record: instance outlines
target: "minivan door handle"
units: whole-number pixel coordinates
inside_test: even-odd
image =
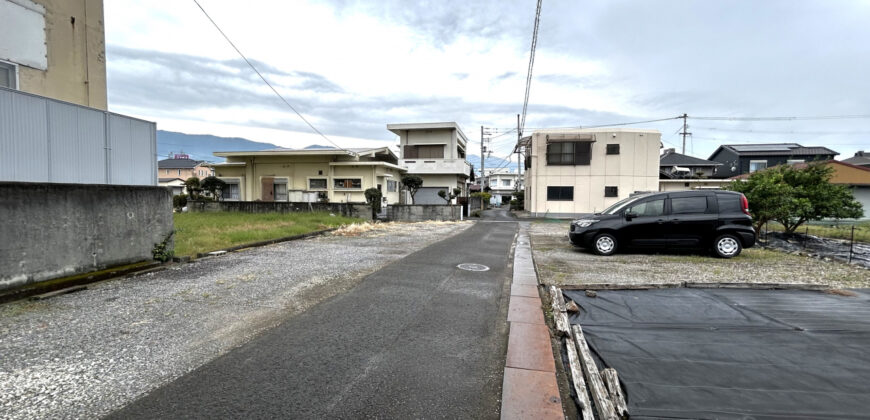
[[[657,223],[659,224],[663,224],[665,221],[665,219],[657,219]]]
[[[674,224],[678,224],[680,223],[680,219],[671,219],[671,222]]]

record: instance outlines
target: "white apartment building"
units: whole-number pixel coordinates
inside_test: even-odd
[[[522,140],[527,151],[525,179],[525,209],[535,217],[571,217],[581,214],[598,212],[637,191],[657,191],[659,187],[659,156],[661,133],[655,130],[608,128],[593,129],[541,130]]]
[[[445,200],[438,196],[438,191],[443,190],[450,192],[455,188],[462,189],[462,195],[466,194],[466,181],[470,177],[471,167],[466,160],[467,138],[457,123],[453,122],[388,124],[387,129],[399,137],[400,156],[399,165],[407,169],[408,174],[421,176],[424,185],[415,193],[414,204],[448,204]]]
[[[486,170],[487,176],[487,180],[486,184],[491,188],[492,197],[490,203],[497,206],[509,204],[510,200],[515,199],[515,193],[524,189],[522,179],[517,172],[513,172],[506,168],[501,168],[496,170]]]

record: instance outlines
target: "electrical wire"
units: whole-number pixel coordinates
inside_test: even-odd
[[[343,148],[334,142],[319,130],[311,123],[292,105],[280,94],[277,90],[261,73],[241,51],[231,40],[211,17],[197,0],[192,0],[225,39],[239,55],[271,90],[303,121],[317,134],[339,149],[356,156],[356,153]]]
[[[530,56],[526,81],[524,102],[522,112],[521,121],[519,127],[521,133],[524,131],[529,97],[532,78],[534,60],[537,40],[539,27],[541,10],[542,4],[542,0],[538,0],[537,3],[536,14],[530,50]]]
[[[805,120],[825,120],[848,119],[870,119],[870,115],[838,115],[834,116],[798,116],[776,117],[708,117],[690,116],[687,118],[702,120],[727,121],[782,121]]]

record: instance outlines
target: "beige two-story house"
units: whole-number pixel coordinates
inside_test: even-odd
[[[379,188],[386,204],[397,204],[400,199],[400,180],[406,169],[399,166],[397,156],[386,147],[342,149],[333,148],[313,149],[274,149],[258,151],[214,152],[215,156],[226,158],[226,162],[212,164],[216,176],[226,182],[227,186],[222,192],[222,199],[229,201],[271,201],[308,202],[323,201],[347,203],[365,203],[364,191],[369,188]]]
[[[521,141],[527,152],[525,179],[525,210],[537,217],[570,217],[580,214],[598,212],[635,192],[658,190],[659,168],[660,132],[653,130],[609,128],[598,129],[544,130],[535,132]]]
[[[461,189],[464,196],[467,192],[466,184],[471,172],[471,166],[466,160],[467,138],[457,123],[453,122],[388,124],[387,129],[399,137],[400,156],[399,164],[407,169],[407,173],[420,176],[423,181],[423,185],[414,196],[414,204],[448,204],[445,200],[438,196],[438,191],[443,190],[450,192],[455,188]]]

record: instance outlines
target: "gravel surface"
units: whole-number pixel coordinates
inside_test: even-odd
[[[629,284],[658,283],[700,282],[802,283],[826,285],[837,288],[870,288],[870,270],[856,265],[850,266],[840,262],[795,255],[773,250],[753,248],[743,250],[740,256],[728,260],[715,258],[699,253],[689,254],[621,253],[608,257],[599,256],[570,244],[567,237],[569,222],[536,222],[531,224],[530,233],[534,260],[542,283],[561,285],[578,285],[596,283]]]
[[[331,235],[258,248],[174,266],[165,271],[91,285],[87,290],[40,301],[21,301],[0,305],[0,418],[90,418],[104,415],[147,392],[184,374],[247,341],[260,332],[322,301],[353,287],[366,275],[423,247],[467,229],[472,223],[429,222],[412,224],[387,224],[378,229],[351,236]]]

